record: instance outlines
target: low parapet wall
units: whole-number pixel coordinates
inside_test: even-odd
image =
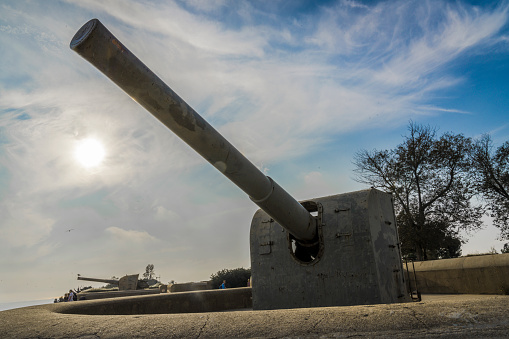
[[[475,256],[419,262],[415,262],[415,274],[419,291],[424,294],[444,293],[445,294],[457,293],[466,294],[509,294],[509,254],[497,254],[489,255]],[[415,284],[412,265],[409,262],[408,266],[411,289],[415,289]]]
[[[157,294],[161,293],[161,289],[148,289],[144,290],[130,290],[116,291],[96,292],[92,292],[88,293],[84,292],[77,293],[77,297],[79,301],[88,300],[102,299],[109,298],[113,298],[131,296],[147,295],[148,294],[152,295],[153,294]]]
[[[211,284],[209,281],[203,281],[201,282],[193,282],[174,284],[170,286],[170,292],[174,293],[175,292],[197,291],[200,290],[208,290],[212,289]]]
[[[63,303],[59,303],[55,311],[59,313],[72,314],[103,315],[155,314],[186,313],[215,312],[229,310],[252,308],[252,299],[251,288],[245,288],[236,288],[221,290],[213,290],[175,293],[166,293],[154,295],[138,296],[74,302]]]

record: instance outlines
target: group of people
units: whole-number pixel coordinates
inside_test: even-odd
[[[54,299],[54,303],[63,302],[73,301],[77,301],[77,292],[71,289],[68,293],[65,293],[65,295]]]

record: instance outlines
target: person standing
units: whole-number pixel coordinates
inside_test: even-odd
[[[221,289],[225,289],[227,287],[225,286],[226,280],[223,280],[222,284],[218,287]]]

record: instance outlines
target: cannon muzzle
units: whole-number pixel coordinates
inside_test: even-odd
[[[178,136],[242,190],[262,209],[302,243],[314,243],[316,236],[316,219],[300,204],[274,181],[265,175],[247,159],[219,133],[133,54],[97,19],[91,19],[77,32],[70,43],[70,48],[76,52],[102,72],[136,101]]]

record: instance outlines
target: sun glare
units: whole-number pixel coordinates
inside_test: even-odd
[[[80,164],[87,168],[97,166],[101,163],[104,158],[105,154],[104,148],[98,140],[91,138],[80,141],[75,151],[75,157]]]

